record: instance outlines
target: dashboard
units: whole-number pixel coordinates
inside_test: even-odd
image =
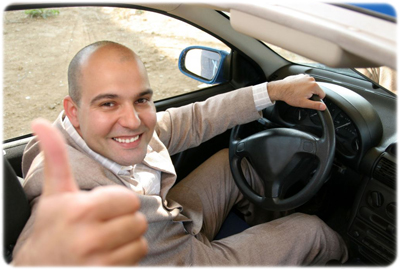
[[[381,120],[373,107],[366,99],[354,92],[346,88],[332,84],[326,83],[319,83],[320,87],[325,91],[326,95],[324,101],[331,115],[334,124],[336,137],[336,157],[355,169],[357,169],[362,159],[368,150],[377,145],[382,137],[383,129]],[[314,110],[292,107],[283,102],[277,102],[276,105],[266,109],[263,115],[268,119],[277,125],[297,129],[311,133],[317,136],[321,136],[322,130],[320,120],[316,111]]]

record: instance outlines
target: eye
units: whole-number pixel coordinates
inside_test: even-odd
[[[141,98],[137,100],[136,103],[139,104],[143,104],[149,102],[149,99],[145,98]]]
[[[113,107],[116,105],[112,102],[105,102],[101,104],[101,107]]]

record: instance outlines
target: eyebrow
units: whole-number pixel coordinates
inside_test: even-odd
[[[92,105],[98,101],[104,99],[114,99],[119,97],[119,95],[106,93],[105,94],[101,94],[95,97],[91,100],[90,105]],[[153,90],[151,89],[147,89],[137,95],[137,97],[142,97],[148,95],[153,95]]]

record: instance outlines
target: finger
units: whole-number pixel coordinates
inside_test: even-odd
[[[326,106],[323,102],[319,101],[316,101],[308,100],[304,102],[305,103],[301,105],[301,107],[307,108],[315,110],[322,111],[326,110]]]
[[[315,80],[315,78],[307,74],[302,74],[298,75],[303,77],[302,78],[308,82],[309,86],[307,87],[311,92],[312,93],[309,93],[310,97],[313,95],[315,95],[319,96],[320,99],[324,99],[326,94],[325,93]]]
[[[315,83],[315,88],[314,86],[313,92],[314,94],[319,96],[320,99],[324,99],[326,95],[324,91],[321,89],[317,83]]]
[[[89,198],[86,205],[90,209],[86,209],[87,214],[85,218],[96,220],[107,220],[123,215],[132,214],[138,211],[140,207],[140,201],[135,193],[127,188],[114,185],[116,186],[99,187],[94,189],[88,193]]]
[[[44,157],[44,167],[45,177],[43,187],[43,195],[46,196],[60,193],[77,191],[78,189],[77,185],[74,180],[69,164],[65,141],[61,133],[46,120],[42,119],[37,119],[32,122],[32,130],[37,136],[41,150],[43,151]]]
[[[130,243],[139,239],[143,236],[147,229],[147,221],[144,215],[139,212],[134,213],[136,214],[131,214],[122,216],[105,222],[98,225],[98,232],[95,237],[97,239],[93,240],[100,243],[102,250],[110,250],[110,251]]]
[[[110,253],[106,256],[103,256],[103,265],[134,265],[138,264],[141,259],[147,254],[148,250],[148,245],[147,241],[143,236],[141,238],[135,241],[129,243],[117,249]]]
[[[314,106],[316,106],[315,110],[324,111],[328,108],[326,107],[325,103],[321,102],[317,102],[317,105]]]

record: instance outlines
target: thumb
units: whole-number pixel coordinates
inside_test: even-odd
[[[32,122],[32,129],[37,137],[41,149],[44,155],[44,182],[42,195],[47,196],[64,192],[73,192],[78,191],[78,187],[74,179],[69,163],[68,154],[66,148],[66,143],[61,133],[46,120],[42,119],[37,119]]]

